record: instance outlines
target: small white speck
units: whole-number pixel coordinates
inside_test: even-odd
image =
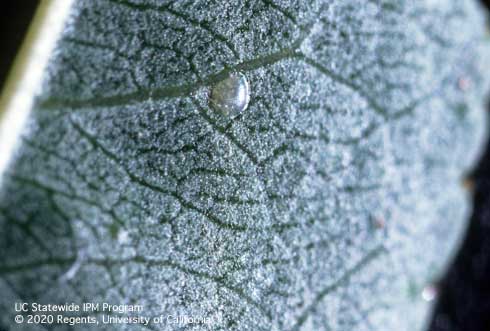
[[[129,242],[129,235],[128,231],[124,230],[120,230],[118,233],[117,239],[120,244],[125,244]]]
[[[437,288],[433,285],[427,285],[422,291],[421,296],[424,301],[429,302],[433,301],[437,296]]]
[[[79,251],[75,261],[74,262],[71,266],[64,274],[60,276],[59,281],[64,282],[71,280],[77,273],[86,257],[86,251],[84,250],[80,250],[82,251]]]

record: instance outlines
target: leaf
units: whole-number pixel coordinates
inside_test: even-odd
[[[101,321],[99,329],[206,330],[421,330],[430,305],[419,297],[422,289],[441,274],[462,232],[467,205],[457,181],[476,155],[483,136],[482,92],[488,85],[482,72],[490,68],[479,61],[488,55],[488,42],[483,39],[483,19],[473,1],[343,1],[199,1],[101,0],[76,2],[53,55],[14,161],[4,174],[0,199],[0,325],[15,330],[13,302],[66,303],[101,302],[144,305],[143,316],[164,316],[165,323],[145,326],[102,324],[103,311],[91,314]],[[209,91],[232,72],[242,72],[250,84],[250,105],[234,118],[210,108]],[[209,317],[211,324],[172,324],[165,319],[169,316]],[[52,329],[51,325],[20,325],[24,327]],[[85,330],[85,324],[58,327]]]

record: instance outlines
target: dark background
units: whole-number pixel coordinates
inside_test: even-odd
[[[0,34],[1,38],[0,65],[0,88],[3,84],[16,54],[25,35],[28,25],[32,18],[36,7],[39,1],[29,0],[9,0],[5,1],[0,1]]]
[[[429,329],[431,331],[490,331],[490,140],[480,162],[468,178],[468,183],[473,195],[473,211],[466,237],[460,250],[446,276],[439,285],[439,297]],[[39,0],[6,1],[0,2],[0,35],[2,40],[0,55],[0,87],[2,86],[29,25]],[[488,10],[490,8],[490,0],[481,0]]]

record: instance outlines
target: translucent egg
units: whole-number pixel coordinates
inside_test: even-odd
[[[212,88],[210,96],[210,104],[212,108],[224,115],[233,117],[247,109],[250,98],[250,93],[248,80],[244,74],[239,72],[233,72],[225,79],[215,84]]]

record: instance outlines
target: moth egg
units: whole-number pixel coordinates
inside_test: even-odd
[[[244,74],[239,72],[234,72],[229,74],[229,76],[223,80],[215,84],[212,88],[210,95],[210,104],[212,108],[226,116],[235,116],[247,109],[250,98],[250,93],[248,80]]]

